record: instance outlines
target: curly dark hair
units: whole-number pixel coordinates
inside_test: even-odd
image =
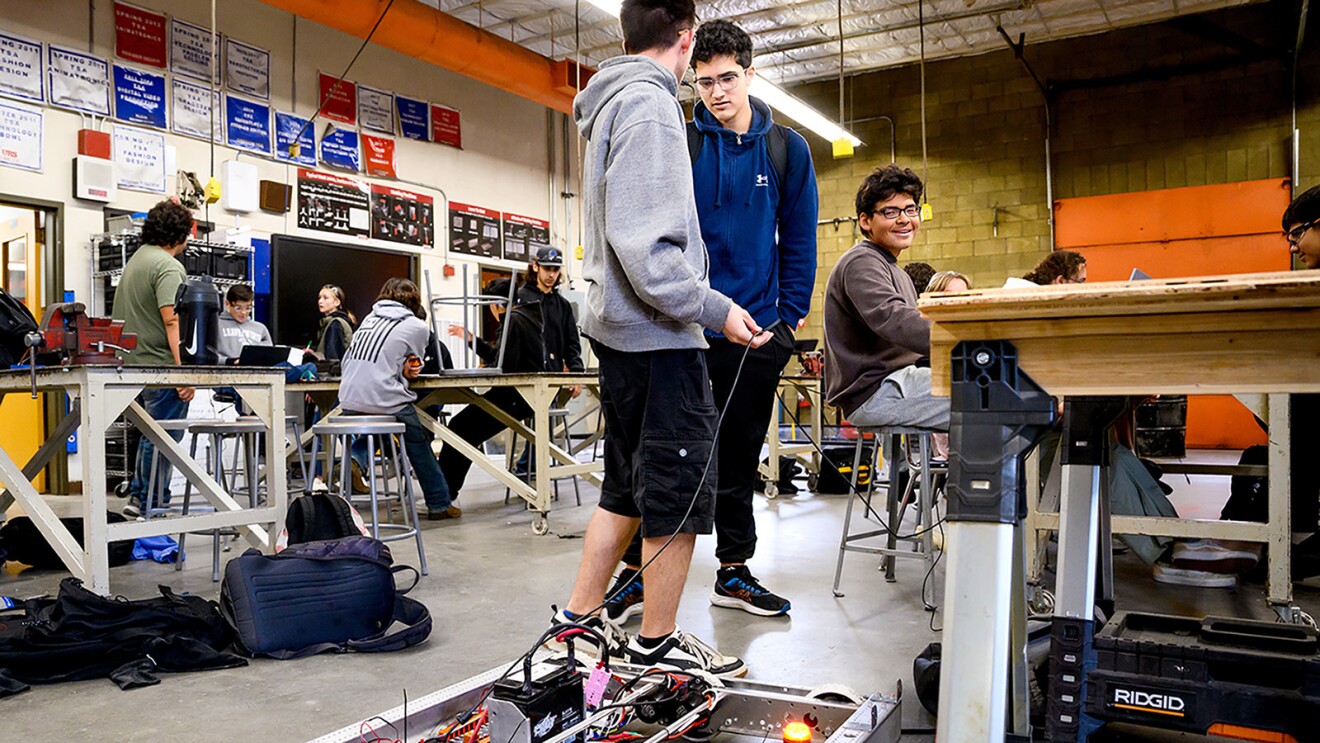
[[[873,170],[865,179],[857,192],[855,204],[858,215],[870,213],[878,203],[885,201],[900,193],[908,194],[917,202],[921,201],[924,187],[920,178],[913,170],[896,165],[890,164]]]
[[[170,248],[186,243],[192,232],[194,221],[193,216],[189,210],[172,200],[167,199],[156,204],[149,212],[142,230],[141,238],[143,243],[166,248]]]
[[[694,27],[696,22],[695,0],[624,0],[620,9],[620,19],[624,40],[625,53],[634,54],[653,49],[668,49],[676,43],[678,35],[682,30]]]
[[[911,279],[916,290],[920,294],[926,290],[932,277],[936,274],[936,270],[929,263],[923,262],[911,262],[906,264],[902,267]]]
[[[383,285],[375,301],[390,300],[398,302],[408,309],[419,318],[425,320],[426,314],[422,304],[420,292],[416,284],[409,279],[396,277],[388,279]]]
[[[1295,198],[1286,209],[1282,216],[1282,226],[1285,231],[1295,225],[1314,221],[1320,218],[1320,186],[1316,186],[1304,192]]]
[[[1032,271],[1022,277],[1026,280],[1039,285],[1050,285],[1059,277],[1069,280],[1075,279],[1080,270],[1086,263],[1085,257],[1079,253],[1067,250],[1056,250],[1041,260]]]
[[[694,69],[698,62],[708,63],[716,57],[732,56],[737,64],[744,68],[752,67],[753,51],[753,40],[744,30],[730,21],[720,19],[704,23],[696,32],[691,63]]]

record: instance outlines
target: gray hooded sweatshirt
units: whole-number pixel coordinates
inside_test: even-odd
[[[224,364],[240,356],[243,346],[270,346],[274,345],[269,331],[264,324],[250,319],[240,324],[228,311],[220,315],[218,322],[219,336],[217,347],[220,363]]]
[[[588,141],[586,156],[584,277],[588,283],[586,309],[582,318],[583,334],[613,349],[630,352],[707,347],[701,328],[721,331],[732,301],[708,286],[708,256],[699,229],[682,111],[677,100],[678,83],[673,73],[647,57],[629,55],[608,59],[574,100],[575,123]]]
[[[397,301],[382,300],[375,303],[372,310],[354,333],[348,350],[342,360],[342,375],[339,396],[343,409],[359,413],[392,414],[417,400],[403,376],[403,364],[410,354],[423,359],[429,334],[428,325]]]

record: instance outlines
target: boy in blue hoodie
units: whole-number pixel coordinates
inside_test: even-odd
[[[582,564],[567,607],[555,615],[555,621],[586,621],[623,644],[612,653],[632,663],[739,677],[747,670],[741,659],[725,656],[675,626],[675,618],[697,535],[713,528],[716,412],[706,369],[704,330],[720,331],[733,342],[759,347],[767,338],[748,312],[708,285],[708,258],[701,236],[685,152],[684,123],[677,99],[678,83],[691,58],[696,16],[694,0],[623,0],[620,15],[626,55],[606,60],[574,101],[575,120],[588,143],[584,165],[585,231],[583,277],[589,284],[581,325],[599,360],[601,399],[605,420],[604,474],[601,498],[586,532]],[[594,615],[602,606],[609,579],[629,541],[640,527],[648,595],[639,635],[626,639],[609,620]]]
[[[756,548],[753,496],[761,450],[773,411],[780,373],[793,355],[794,332],[809,309],[817,265],[818,194],[810,150],[803,136],[774,122],[768,105],[748,94],[754,74],[752,37],[732,22],[717,20],[703,24],[696,34],[692,60],[699,97],[687,132],[701,233],[710,258],[710,286],[747,309],[759,326],[774,333],[769,343],[750,352],[743,364],[744,347],[715,332],[707,331],[709,346],[705,356],[717,408],[727,408],[726,421],[737,421],[719,430],[715,525],[719,567],[710,600],[716,606],[740,609],[759,616],[787,615],[791,603],[763,587],[746,565]],[[642,580],[632,580],[641,561],[640,543],[634,541],[625,558],[606,613],[617,622],[625,621],[642,608]]]

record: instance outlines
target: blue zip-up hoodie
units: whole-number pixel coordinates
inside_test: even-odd
[[[702,146],[693,168],[694,189],[702,236],[710,258],[710,286],[746,309],[763,328],[780,319],[796,332],[797,324],[809,312],[817,265],[818,192],[809,146],[802,136],[789,129],[786,173],[776,173],[766,143],[766,135],[774,124],[770,108],[752,96],[753,119],[749,132],[739,135],[725,128],[700,101],[694,108],[694,122],[703,135]]]

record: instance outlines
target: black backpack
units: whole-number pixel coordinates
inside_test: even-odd
[[[788,167],[788,141],[790,134],[790,129],[780,124],[773,124],[765,138],[770,161],[779,185],[781,202],[784,186],[784,180]],[[691,163],[695,165],[705,138],[705,134],[699,130],[694,122],[687,122],[687,129],[688,148]]]
[[[299,496],[289,504],[285,525],[288,536],[288,546],[318,541],[334,540],[352,536],[360,536],[361,532],[355,522],[350,504],[341,497],[330,493],[318,492]]]
[[[0,526],[0,562],[10,560],[25,564],[37,569],[67,570],[64,563],[29,517],[17,516]],[[118,541],[109,543],[108,552],[109,567],[116,567],[128,564],[132,559],[134,541]],[[60,520],[79,545],[83,545],[84,519],[80,517],[67,517]],[[106,511],[107,523],[121,523],[127,520],[122,514]]]
[[[24,341],[27,334],[38,330],[38,323],[25,305],[0,287],[0,371],[22,362],[27,353],[27,347]]]

